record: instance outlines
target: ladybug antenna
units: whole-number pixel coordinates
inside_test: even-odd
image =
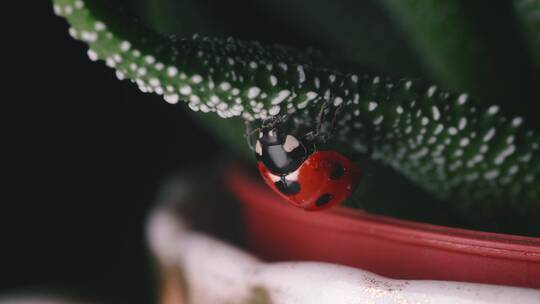
[[[277,125],[282,123],[286,121],[288,118],[286,114],[282,114],[284,115],[274,116],[272,116],[262,121],[261,128],[264,129],[270,129],[276,127]]]

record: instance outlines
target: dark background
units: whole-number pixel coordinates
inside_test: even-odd
[[[20,291],[40,291],[69,294],[111,303],[152,303],[153,272],[144,237],[145,220],[162,182],[169,176],[196,162],[208,162],[225,151],[219,143],[180,106],[169,105],[156,95],[142,93],[131,83],[117,80],[113,71],[101,63],[92,63],[86,56],[87,46],[69,37],[66,21],[53,15],[51,0],[13,1],[3,4],[2,33],[2,124],[2,170],[5,181],[0,202],[0,295]],[[395,27],[381,10],[368,5],[368,1],[343,0],[338,3],[350,4],[358,9],[349,15],[354,16],[361,11],[366,26],[355,28],[355,32],[343,32],[327,29],[324,22],[308,30],[309,20],[284,11],[278,4],[271,13],[249,0],[222,1],[218,0],[183,1],[151,0],[114,0],[128,10],[148,10],[143,22],[152,24],[165,33],[172,29],[179,29],[191,33],[195,30],[204,35],[232,36],[300,47],[312,46],[331,55],[332,61],[351,56],[348,52],[341,53],[336,49],[346,49],[363,59],[345,67],[352,68],[367,62],[378,62],[383,74],[429,79],[420,59],[414,56]],[[313,18],[320,12],[300,5],[300,10]],[[193,14],[182,5],[197,3],[199,14]],[[359,42],[348,37],[365,37],[365,43]],[[507,11],[501,6],[490,15]],[[343,28],[349,28],[346,20],[340,23]],[[184,12],[183,18],[177,18],[178,12]],[[398,48],[400,57],[392,56]],[[134,3],[145,3],[150,6],[138,6]]]
[[[144,94],[128,81],[117,81],[113,71],[101,63],[91,62],[86,56],[87,47],[69,36],[67,22],[53,14],[51,0],[30,2],[14,1],[6,4],[3,31],[4,36],[2,68],[9,81],[3,83],[3,168],[5,184],[0,203],[0,295],[33,292],[66,295],[109,303],[153,303],[155,282],[151,257],[146,246],[144,226],[147,215],[164,180],[195,163],[208,163],[225,153],[224,145],[216,139],[181,106],[169,105],[155,94]],[[207,27],[218,28],[221,35],[231,35],[246,39],[262,38],[261,41],[317,46],[311,39],[291,29],[285,24],[264,14],[264,8],[255,7],[250,0],[243,0],[227,3],[219,1],[196,2],[202,7],[219,13],[207,18],[216,24],[198,23],[195,15],[193,27],[198,27],[200,33],[213,34]],[[128,14],[141,8],[137,1],[119,0]]]
[[[217,145],[206,131],[194,123],[181,107],[175,107],[163,102],[159,96],[142,94],[128,81],[119,82],[111,69],[88,60],[85,46],[68,36],[66,21],[53,15],[51,1],[15,1],[19,7],[4,9],[9,15],[4,29],[9,40],[2,47],[8,55],[3,56],[3,75],[10,80],[3,83],[3,161],[4,185],[0,202],[0,294],[30,290],[58,292],[106,299],[112,303],[150,303],[152,280],[151,265],[144,238],[144,227],[146,215],[163,180],[187,164],[210,158]]]

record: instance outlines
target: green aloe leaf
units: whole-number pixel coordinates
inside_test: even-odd
[[[264,46],[259,43],[239,40],[201,37],[177,38],[166,37],[114,14],[112,10],[92,1],[72,0],[54,0],[54,11],[69,21],[71,35],[89,45],[88,55],[91,60],[104,60],[106,65],[114,69],[118,78],[133,81],[141,91],[160,94],[171,104],[184,102],[194,111],[227,119],[244,120],[255,124],[269,117],[287,114],[286,126],[293,132],[306,132],[315,128],[316,119],[323,107],[338,117],[336,132],[327,147],[346,153],[353,158],[368,156],[393,168],[441,200],[453,201],[455,205],[481,213],[506,212],[531,215],[540,209],[540,135],[525,125],[523,118],[506,115],[498,105],[484,106],[477,103],[466,94],[451,94],[434,86],[426,86],[411,80],[396,81],[382,77],[340,72],[325,64],[317,52],[300,51],[280,46]]]
[[[409,37],[418,54],[424,59],[434,78],[451,90],[456,91],[468,92],[477,97],[484,104],[496,103],[507,108],[508,112],[524,116],[528,118],[533,117],[528,102],[539,97],[535,89],[536,84],[530,59],[513,20],[511,3],[506,1],[469,1],[465,0],[447,1],[429,0],[425,1],[405,0],[382,0],[397,23],[401,24],[403,30]]]
[[[420,62],[414,55],[410,47],[379,3],[371,0],[362,1],[348,0],[333,1],[317,0],[294,0],[279,2],[268,0],[257,0],[277,17],[285,19],[291,27],[302,29],[306,36],[310,36],[326,49],[328,53],[334,54],[334,59],[350,66],[352,62],[356,66],[371,68],[375,70],[396,76],[414,78],[424,74]]]
[[[172,0],[154,0],[150,1],[142,0],[138,0],[136,7],[144,23],[158,32],[165,35],[172,34],[186,34],[194,32],[213,35],[218,34],[219,30],[209,21],[212,20],[212,13],[207,8],[204,2],[198,1]],[[175,28],[175,32],[170,30]]]
[[[538,69],[540,70],[540,1],[536,0],[513,0],[514,6],[517,17],[521,23],[525,36]]]

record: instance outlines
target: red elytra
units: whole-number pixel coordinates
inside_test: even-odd
[[[280,177],[272,174],[260,161],[258,165],[260,173],[264,180],[272,189],[289,202],[298,207],[308,210],[321,210],[338,205],[349,197],[356,187],[360,176],[360,170],[358,166],[342,155],[336,152],[330,151],[316,151],[307,158],[297,170],[285,176],[286,181],[295,182],[295,187],[299,187],[299,191],[293,194],[286,194],[281,191],[277,185],[280,181]]]

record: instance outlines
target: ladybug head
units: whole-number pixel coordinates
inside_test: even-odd
[[[274,145],[283,144],[284,142],[284,133],[282,129],[277,127],[273,127],[273,128],[264,129],[264,128],[259,131],[258,136],[258,141],[260,141],[261,145]]]
[[[258,138],[255,147],[256,157],[271,173],[278,175],[286,175],[296,170],[304,161],[308,156],[309,152],[305,145],[292,134],[287,134],[278,127],[272,127],[266,129],[264,128],[259,131]]]

